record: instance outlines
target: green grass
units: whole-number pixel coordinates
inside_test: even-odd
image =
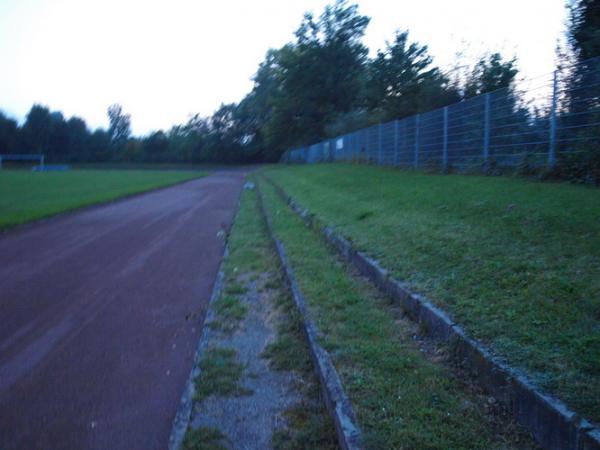
[[[10,228],[21,224],[85,206],[108,201],[125,196],[203,176],[202,172],[148,171],[100,171],[93,170],[43,173],[17,170],[0,170],[0,229]]]
[[[273,447],[277,450],[301,450],[305,449],[332,450],[339,448],[336,440],[333,421],[327,412],[321,399],[319,383],[315,375],[313,366],[302,330],[300,314],[289,295],[280,295],[276,306],[284,312],[283,317],[278,326],[277,339],[268,345],[263,353],[263,357],[267,358],[271,367],[281,371],[294,371],[304,381],[297,386],[305,394],[305,399],[286,410],[284,415],[289,426],[275,431],[273,437]],[[266,289],[281,289],[281,279],[273,279],[264,284]]]
[[[236,354],[235,350],[223,348],[212,348],[206,352],[199,364],[201,371],[200,375],[195,379],[195,400],[200,402],[211,395],[224,396],[233,396],[249,395],[252,393],[240,386],[239,382],[244,371],[244,366],[236,361]]]
[[[360,425],[364,432],[368,448],[471,449],[492,449],[531,448],[532,443],[509,421],[495,427],[495,418],[490,415],[478,397],[442,365],[437,364],[424,357],[412,339],[414,332],[403,321],[398,322],[388,304],[369,286],[349,273],[347,268],[336,259],[320,236],[306,227],[277,196],[272,187],[262,181],[261,185],[277,238],[282,241],[302,292],[306,295],[311,314],[323,334],[322,344],[330,352],[357,414]]]
[[[189,429],[186,433],[182,446],[183,450],[227,450],[229,441],[220,431],[214,428],[206,427],[202,427],[195,429]]]
[[[215,301],[212,307],[215,313],[215,319],[208,325],[215,329],[219,329],[225,332],[232,332],[243,319],[246,315],[248,310],[247,306],[243,304],[239,298],[231,295],[222,295],[219,299]]]
[[[333,422],[327,414],[322,404],[317,403],[318,407],[315,407],[315,402],[300,402],[286,411],[284,415],[291,427],[277,430],[275,430],[273,437],[273,448],[276,450],[334,450],[339,448],[334,435]]]
[[[71,165],[72,168],[90,170],[131,170],[170,171],[174,170],[181,171],[195,171],[199,170],[204,171],[212,170],[221,167],[227,167],[223,165],[192,163],[170,163],[148,162],[98,162],[96,163],[78,163]]]
[[[333,226],[357,246],[382,262],[393,274],[446,310],[473,335],[483,341],[514,365],[525,369],[537,384],[560,397],[576,411],[600,423],[600,190],[564,184],[551,184],[501,177],[432,175],[365,166],[341,165],[318,165],[277,168],[266,173],[324,223]]]
[[[228,240],[229,253],[224,264],[226,279],[225,289],[228,294],[242,294],[246,292],[246,288],[238,279],[241,274],[254,279],[260,274],[276,271],[272,250],[269,240],[265,238],[264,225],[258,212],[256,203],[257,199],[255,192],[244,191],[241,200],[238,212]]]

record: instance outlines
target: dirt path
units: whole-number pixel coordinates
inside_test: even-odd
[[[190,371],[204,313],[223,251],[223,229],[228,227],[233,217],[244,176],[243,171],[217,174],[181,185],[44,223],[0,237],[0,448],[162,449],[166,446],[183,387]]]

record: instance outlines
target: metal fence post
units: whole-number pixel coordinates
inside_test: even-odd
[[[489,154],[489,149],[490,127],[490,93],[486,93],[484,98],[485,102],[484,119],[484,128],[483,151],[483,156],[484,164],[487,166]]]
[[[394,166],[398,166],[399,164],[399,121],[395,119],[394,124]]]
[[[379,123],[378,128],[378,161],[379,165],[383,165],[383,156],[382,135],[382,123]]]
[[[448,107],[446,106],[443,110],[443,166],[445,170],[448,168]]]
[[[555,165],[556,159],[556,120],[557,98],[557,82],[558,72],[559,71],[555,70],[553,76],[553,83],[552,104],[550,114],[549,140],[548,159],[548,165],[552,167]]]
[[[415,133],[414,154],[414,169],[418,168],[419,162],[419,138],[420,118],[420,114],[416,114],[415,119]]]

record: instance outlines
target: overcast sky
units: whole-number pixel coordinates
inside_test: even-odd
[[[106,108],[113,103],[120,103],[132,117],[133,132],[139,134],[185,122],[193,112],[208,116],[223,102],[237,102],[252,88],[251,78],[269,48],[277,48],[290,41],[306,10],[319,14],[328,1],[322,0],[162,0],[0,0],[0,110],[21,121],[34,103],[42,103],[69,116],[76,115],[84,118],[92,128],[107,126]],[[445,69],[455,64],[457,52],[464,53],[463,63],[471,63],[484,52],[500,51],[507,57],[517,56],[522,76],[533,77],[550,72],[554,65],[557,39],[563,39],[567,14],[564,0],[363,0],[358,2],[361,12],[371,17],[365,41],[373,53],[391,39],[396,29],[410,29],[410,38],[428,46],[438,65]]]

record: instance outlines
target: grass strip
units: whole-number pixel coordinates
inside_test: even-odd
[[[229,447],[229,441],[220,431],[214,428],[206,427],[202,427],[195,429],[191,429],[187,432],[182,444],[182,448],[185,450],[227,450]]]
[[[411,289],[424,294],[445,310],[472,335],[502,356],[513,366],[522,368],[539,387],[557,396],[572,408],[593,421],[600,422],[600,276],[600,190],[563,184],[537,183],[522,179],[456,175],[444,176],[366,166],[329,164],[325,165],[275,168],[267,174],[321,221],[352,241],[354,245],[380,261],[395,277],[407,283]]]
[[[311,313],[323,335],[323,345],[330,353],[352,401],[368,448],[477,449],[533,448],[535,444],[510,421],[503,421],[500,426],[484,404],[443,366],[433,363],[423,356],[412,338],[414,331],[401,321],[396,321],[389,305],[369,286],[351,275],[348,268],[334,257],[321,237],[310,230],[282,202],[269,184],[262,182],[261,186],[277,238],[283,243],[301,289],[309,302]]]
[[[208,324],[211,328],[220,330],[229,333],[233,332],[236,328],[240,321],[242,321],[248,312],[247,306],[243,304],[239,298],[232,295],[224,295],[214,302],[213,306],[214,316],[214,320]]]
[[[206,353],[199,364],[201,371],[200,375],[195,380],[195,400],[200,402],[211,395],[224,396],[236,395],[234,396],[250,395],[252,392],[240,386],[239,382],[242,376],[244,370],[244,366],[236,361],[236,353],[234,350],[225,348],[211,348]]]
[[[94,204],[108,201],[204,176],[202,172],[146,171],[116,170],[112,171],[92,170],[60,172],[33,172],[18,170],[0,170],[0,229],[7,229],[21,224]]]

